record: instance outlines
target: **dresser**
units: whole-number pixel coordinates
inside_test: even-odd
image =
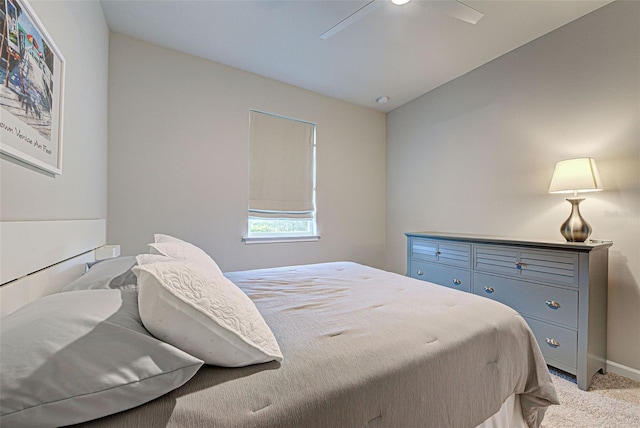
[[[580,389],[587,390],[595,373],[600,370],[604,373],[606,368],[606,338],[608,271],[608,252],[611,242],[592,242],[580,243],[513,239],[487,236],[430,232],[407,233],[407,276],[492,299],[508,305],[520,313],[530,327],[548,364],[575,375]]]

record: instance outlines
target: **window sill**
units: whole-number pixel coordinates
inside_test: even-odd
[[[318,235],[314,235],[312,236],[294,236],[286,237],[288,236],[272,237],[243,237],[242,240],[246,245],[255,244],[278,243],[306,242],[315,242],[322,238]]]

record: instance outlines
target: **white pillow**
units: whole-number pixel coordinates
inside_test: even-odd
[[[154,234],[154,242],[157,243],[176,242],[185,243],[189,243],[187,242],[169,235],[161,234]]]
[[[133,268],[138,278],[139,290],[139,312],[144,325],[155,337],[203,360],[208,364],[229,367],[239,367],[276,360],[282,361],[282,353],[272,332],[253,303],[245,293],[210,265],[181,260],[144,264]]]
[[[198,263],[210,266],[222,274],[220,269],[213,259],[206,253],[195,245],[182,241],[184,242],[164,242],[148,244],[151,254],[162,255],[175,259],[180,260],[194,261]]]
[[[131,256],[120,257],[102,260],[86,264],[90,267],[87,272],[63,288],[62,291],[68,291],[94,289],[137,289],[137,278],[130,269],[137,263],[135,257]]]
[[[156,339],[142,326],[137,307],[137,292],[133,290],[102,289],[63,292],[44,297],[8,315],[0,324],[0,427],[43,427],[64,426],[83,422],[135,407],[158,397],[182,385],[194,375],[204,362],[179,349]]]
[[[175,259],[162,255],[154,254],[140,254],[135,257],[137,265],[143,265],[162,262],[174,261]]]

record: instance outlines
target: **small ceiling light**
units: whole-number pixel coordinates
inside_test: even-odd
[[[390,98],[387,96],[378,96],[380,97],[376,98],[376,102],[379,104],[386,104],[389,100]]]
[[[403,5],[409,2],[411,0],[391,0],[393,4],[398,5]]]

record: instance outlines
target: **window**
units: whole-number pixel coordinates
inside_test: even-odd
[[[255,111],[250,111],[249,185],[248,232],[245,242],[256,242],[274,240],[311,238],[316,239],[315,174],[316,124]]]

